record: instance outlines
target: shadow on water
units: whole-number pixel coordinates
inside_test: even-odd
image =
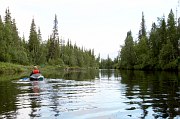
[[[150,107],[154,111],[152,115],[156,118],[165,118],[169,117],[172,118],[177,116],[180,115],[180,74],[179,74],[175,72],[154,72],[134,71],[121,71],[120,73],[122,78],[121,82],[122,84],[126,84],[126,90],[125,95],[130,101],[125,103],[127,103],[132,105],[134,104],[138,104],[139,106],[143,111],[142,119],[143,118],[145,118],[148,114],[148,110]],[[132,107],[128,110],[132,110],[136,109],[136,107]]]

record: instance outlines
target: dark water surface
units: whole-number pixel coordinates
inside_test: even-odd
[[[56,72],[55,74],[45,75],[46,78],[45,81],[37,82],[28,82],[30,81],[15,79],[17,80],[4,80],[2,79],[9,78],[9,76],[0,76],[0,118],[25,119],[33,118],[34,119],[38,118],[43,119],[155,119],[172,118],[176,119],[180,119],[180,74],[172,72],[154,72],[132,71],[101,70],[96,71],[88,71],[78,72],[64,73],[64,74]]]

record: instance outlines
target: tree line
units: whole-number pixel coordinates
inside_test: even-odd
[[[142,13],[142,19],[138,36],[138,40],[134,40],[132,36],[132,32],[130,31],[127,32],[127,35],[123,46],[121,46],[120,54],[118,57],[118,68],[125,69],[132,69],[151,70],[155,70],[153,69],[160,70],[177,70],[178,68],[178,64],[180,61],[180,17],[177,21],[172,10],[173,9],[171,9],[167,19],[167,22],[164,16],[162,18],[158,18],[158,22],[156,25],[155,21],[152,25],[151,29],[148,34],[146,31],[145,20],[143,12]]]
[[[109,56],[109,54],[106,59],[101,58],[99,65],[99,68],[102,69],[111,69],[118,68],[118,57],[113,59],[112,60]]]
[[[79,47],[75,44],[72,44],[70,40],[68,39],[67,43],[65,44],[62,39],[59,38],[58,27],[58,22],[56,14],[55,16],[54,23],[52,31],[52,33],[47,40],[43,40],[41,34],[40,28],[37,29],[36,26],[34,18],[33,17],[30,29],[29,39],[27,41],[24,36],[20,37],[18,33],[18,28],[17,28],[15,19],[12,19],[11,14],[9,8],[5,10],[5,16],[3,21],[0,14],[0,62],[7,62],[20,64],[27,65],[42,65],[46,64],[53,65],[67,66],[74,67],[98,67],[100,57],[96,58],[94,54],[94,50],[92,49],[87,49],[83,47]]]

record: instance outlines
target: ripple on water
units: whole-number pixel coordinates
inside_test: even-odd
[[[18,93],[15,99],[16,111],[14,112],[9,111],[9,114],[1,114],[0,118],[4,115],[16,115],[16,118],[41,118],[39,119],[49,118],[78,119],[100,119],[98,118],[107,119],[125,119],[150,118],[161,118],[170,117],[174,111],[175,116],[173,117],[178,117],[179,111],[179,106],[180,100],[179,95],[179,91],[173,92],[168,93],[168,90],[162,89],[166,91],[162,93],[160,87],[155,87],[159,82],[155,79],[155,83],[149,79],[146,81],[143,77],[143,81],[138,79],[133,79],[119,78],[117,79],[113,76],[108,77],[108,75],[103,77],[94,79],[96,80],[86,81],[67,80],[61,79],[47,79],[41,82],[26,82],[20,81],[14,82],[17,86]],[[159,86],[167,84],[162,82]],[[175,97],[170,97],[172,93]],[[173,88],[178,90],[179,88]],[[160,88],[157,91],[156,88]]]

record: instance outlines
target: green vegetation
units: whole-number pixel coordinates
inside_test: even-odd
[[[0,62],[0,73],[3,74],[1,73],[6,74],[11,74],[20,73],[28,71],[28,69],[31,67],[27,66],[20,65],[9,63]]]
[[[144,14],[142,12],[142,19],[141,26],[139,32],[138,39],[137,41],[133,40],[132,34],[131,31],[127,32],[127,36],[125,40],[125,44],[121,47],[120,55],[118,56],[119,62],[115,65],[117,66],[121,69],[130,69],[151,70],[178,70],[179,61],[178,59],[180,56],[180,48],[179,50],[180,44],[180,21],[175,21],[174,14],[172,10],[171,10],[168,16],[167,22],[165,21],[165,17],[159,18],[158,19],[158,24],[154,23],[153,22],[151,30],[147,36],[147,34],[145,24]]]
[[[99,66],[100,69],[114,69],[118,68],[118,58],[116,58],[115,57],[114,62],[109,56],[108,54],[107,59],[101,59]]]
[[[132,36],[132,32],[128,31],[126,36],[125,43],[121,48],[119,56],[113,60],[108,56],[107,59],[101,59],[100,63],[100,55],[96,57],[93,49],[88,49],[88,50],[83,47],[79,48],[76,44],[72,44],[69,38],[65,44],[64,40],[59,38],[58,27],[58,22],[56,14],[55,16],[54,23],[52,33],[47,40],[43,39],[42,40],[40,28],[36,29],[35,21],[33,18],[31,23],[29,39],[27,41],[24,36],[20,38],[16,25],[15,19],[12,20],[10,10],[6,8],[4,20],[2,20],[0,15],[0,58],[1,66],[0,73],[6,73],[7,71],[14,72],[24,72],[27,68],[22,68],[22,65],[28,66],[32,65],[47,66],[51,65],[53,67],[60,69],[67,69],[67,70],[83,68],[103,68],[110,69],[114,68],[127,69],[154,70],[179,70],[180,68],[179,64],[180,64],[180,20],[176,21],[175,20],[173,11],[171,9],[166,22],[165,17],[158,18],[158,24],[152,22],[152,27],[150,31],[146,32],[144,15],[142,12],[142,19],[140,28],[138,36],[138,40],[134,40]],[[7,63],[20,64],[18,65],[12,65]]]
[[[78,47],[75,43],[74,46],[69,39],[67,42],[67,44],[65,44],[64,40],[59,38],[58,31],[58,24],[57,17],[55,14],[54,24],[53,28],[52,33],[48,39],[47,40],[43,39],[42,40],[40,28],[39,27],[37,32],[35,21],[33,18],[31,23],[29,39],[27,41],[24,36],[22,37],[19,36],[18,31],[16,25],[15,19],[12,20],[10,12],[8,8],[5,12],[5,17],[4,21],[2,20],[0,15],[0,62],[5,62],[10,63],[19,64],[28,66],[33,65],[41,65],[39,66],[50,65],[60,67],[81,67],[79,68],[99,67],[99,62],[98,58],[96,58],[94,54],[94,50],[90,49],[88,50],[83,47],[82,48]],[[19,68],[19,66],[8,67],[8,64],[2,64],[1,68],[2,66],[1,72],[13,70],[14,71],[20,72],[24,69]],[[11,68],[9,69],[3,69],[5,68]]]

